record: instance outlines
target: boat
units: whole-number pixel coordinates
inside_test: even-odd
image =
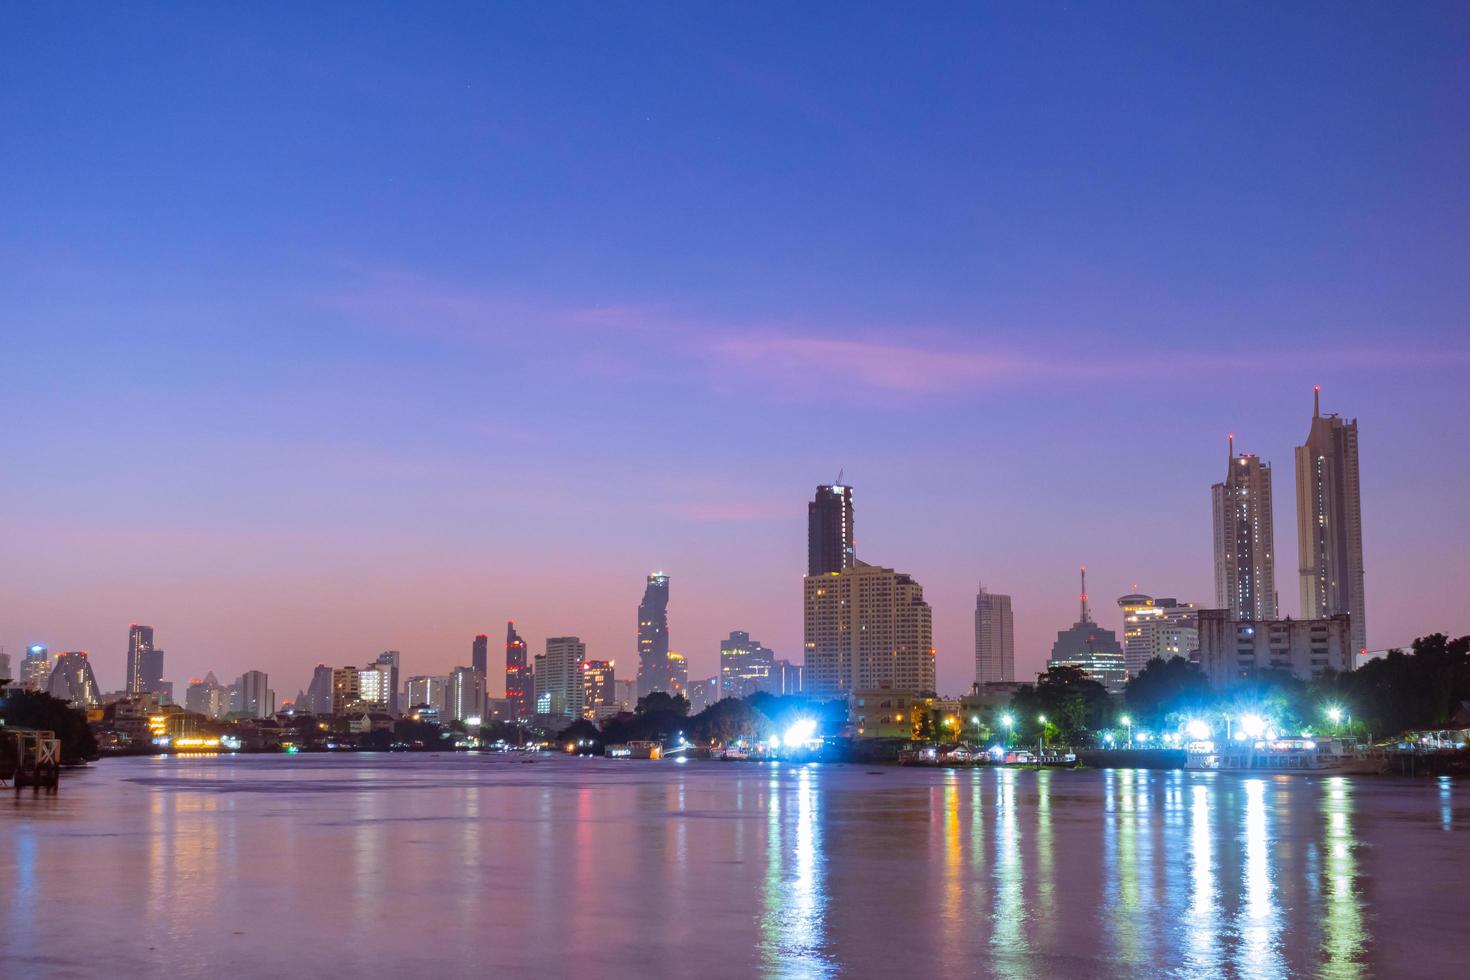
[[[1282,773],[1363,774],[1382,772],[1383,760],[1376,758],[1348,740],[1332,738],[1289,737],[1217,743],[1211,740],[1199,740],[1187,743],[1185,770],[1202,771]]]

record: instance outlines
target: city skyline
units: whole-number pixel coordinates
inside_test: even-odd
[[[1470,522],[1459,501],[1470,463],[1441,422],[1467,417],[1470,135],[1459,125],[1466,10],[1433,5],[1325,19],[1308,8],[1218,11],[955,9],[897,25],[879,9],[792,13],[780,32],[725,10],[686,19],[628,7],[587,10],[585,28],[562,36],[544,10],[391,10],[371,28],[304,7],[270,23],[234,10],[20,10],[1,44],[10,131],[27,134],[0,161],[0,350],[5,368],[0,454],[15,477],[0,487],[0,640],[15,666],[29,643],[91,652],[103,688],[122,688],[125,625],[154,624],[173,680],[265,669],[288,697],[320,662],[355,663],[396,648],[413,674],[448,674],[473,636],[515,618],[533,650],[563,634],[632,672],[630,617],[648,569],[676,576],[672,645],[706,678],[730,629],[749,630],[783,658],[800,660],[803,499],[840,471],[858,489],[856,550],[914,575],[933,609],[940,688],[962,690],[972,672],[974,583],[1014,597],[1017,676],[1033,674],[1070,611],[1073,569],[1087,562],[1100,612],[1130,592],[1212,603],[1208,500],[1227,432],[1273,465],[1279,612],[1296,616],[1298,553],[1288,480],[1313,384],[1344,418],[1359,418],[1367,647],[1403,645],[1428,628],[1470,631],[1456,576]]]

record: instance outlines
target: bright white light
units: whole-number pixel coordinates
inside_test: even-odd
[[[1204,721],[1197,719],[1192,719],[1186,723],[1186,731],[1190,738],[1197,740],[1205,740],[1209,738],[1211,734],[1210,726]]]
[[[1008,729],[1014,727],[1014,718],[1012,714],[1007,713],[1002,716],[1001,721],[1004,726]]]
[[[1342,719],[1343,713],[1340,707],[1333,706],[1328,708],[1326,711],[1328,718],[1335,724],[1339,723]]]
[[[817,727],[816,721],[812,719],[800,719],[788,727],[784,736],[784,742],[789,748],[807,742],[812,741],[816,733]]]
[[[482,720],[480,716],[473,716],[466,719],[466,725],[470,727],[478,727],[482,724]]]
[[[1238,723],[1240,729],[1248,738],[1259,738],[1264,735],[1266,728],[1266,721],[1261,716],[1252,714],[1242,717]]]
[[[779,748],[781,744],[780,736],[773,734],[770,738],[769,743],[771,748],[774,749]]]

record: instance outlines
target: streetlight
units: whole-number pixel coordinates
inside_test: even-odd
[[[1007,748],[1009,746],[1015,721],[1014,716],[1008,712],[1001,716],[1001,722],[1007,731]]]
[[[1132,723],[1131,716],[1126,714],[1120,717],[1120,721],[1127,728],[1129,747],[1132,748],[1133,744]]]
[[[1044,752],[1045,744],[1045,732],[1047,721],[1046,716],[1043,714],[1038,715],[1038,720],[1041,726],[1040,745],[1042,751]]]

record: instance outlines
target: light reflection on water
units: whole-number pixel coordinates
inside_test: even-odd
[[[393,967],[432,976],[538,976],[581,971],[604,976],[1119,976],[1456,975],[1469,952],[1459,921],[1470,854],[1452,835],[1467,824],[1452,782],[1127,771],[923,770],[820,765],[682,764],[547,759],[528,766],[494,757],[296,758],[116,760],[70,778],[57,798],[0,797],[0,972],[8,977],[143,975],[213,976],[226,961],[239,976],[332,975]]]

